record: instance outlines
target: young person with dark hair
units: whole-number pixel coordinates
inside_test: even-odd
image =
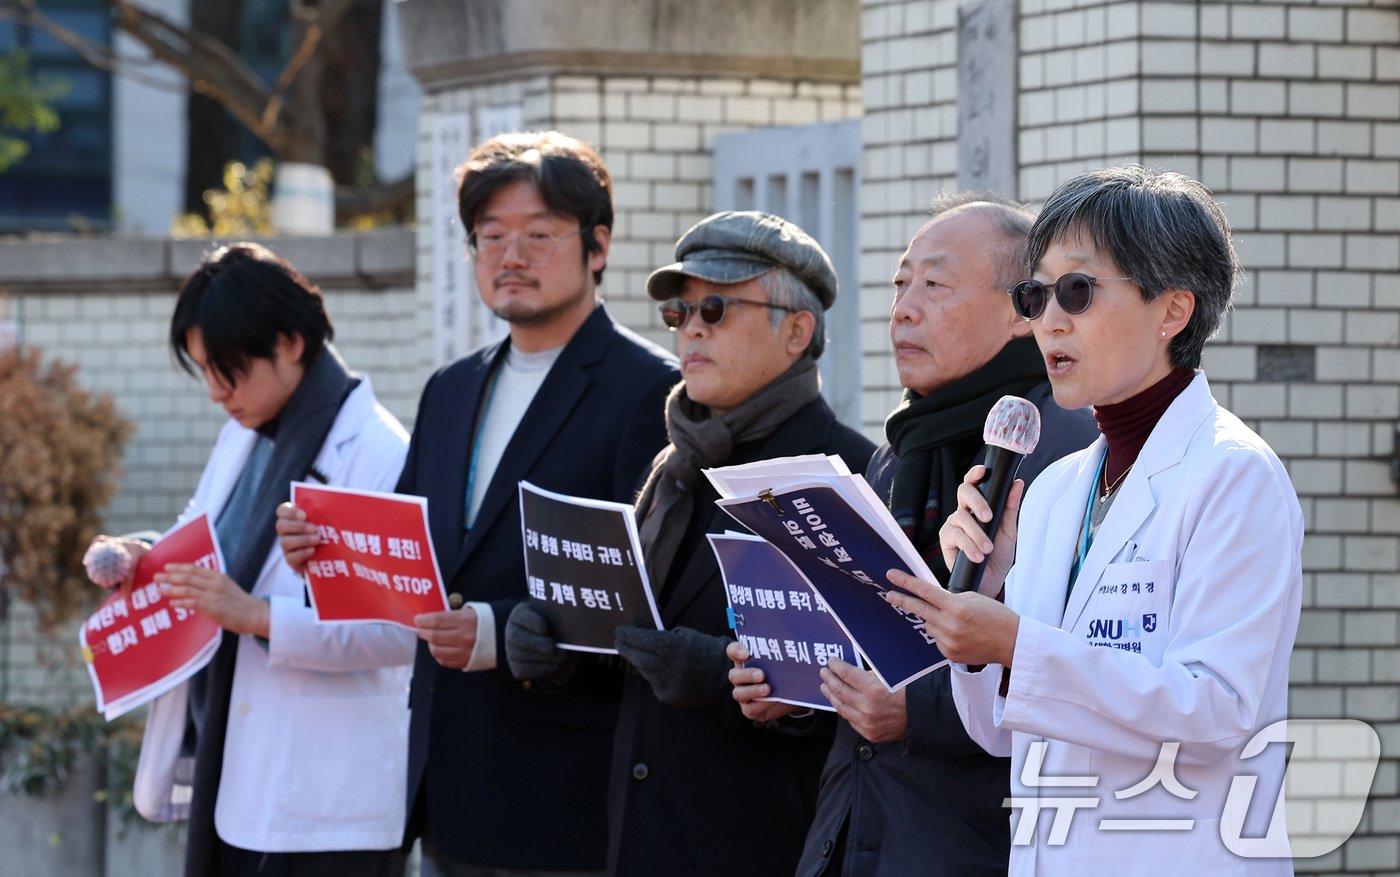
[[[222,381],[232,387],[254,359],[273,359],[280,341],[299,339],[302,349],[296,362],[303,367],[313,361],[335,334],[320,290],[284,259],[259,244],[241,243],[219,248],[182,285],[171,321],[168,341],[181,367],[198,378],[208,365]],[[191,332],[197,333],[204,355],[196,362],[190,351]]]
[[[484,245],[489,253],[503,244],[501,229],[476,226],[498,192],[520,182],[531,184],[548,211],[565,220],[574,220],[583,247],[579,256],[586,265],[593,256],[601,254],[605,262],[591,269],[594,285],[601,284],[614,216],[611,175],[597,152],[587,144],[553,131],[521,135],[502,135],[481,145],[459,169],[463,179],[458,191],[459,215],[474,254]]]
[[[376,400],[367,379],[350,371],[329,341],[334,333],[319,290],[276,254],[257,244],[237,244],[217,250],[187,279],[178,296],[170,330],[170,346],[181,366],[204,381],[211,400],[229,415],[182,520],[207,512],[213,522],[227,571],[173,563],[156,576],[173,606],[198,611],[226,631],[215,657],[201,673],[151,704],[134,789],[137,808],[152,820],[189,819],[185,872],[188,877],[216,875],[402,875],[405,859],[399,848],[407,723],[403,700],[413,649],[413,636],[389,625],[319,626],[304,596],[304,583],[283,561],[275,539],[276,507],[288,495],[290,482],[311,477],[335,486],[390,490],[406,453],[407,433]],[[122,542],[133,557],[145,552],[143,544]]]
[[[509,336],[439,370],[424,389],[399,492],[427,496],[435,550],[454,609],[418,617],[420,644],[412,683],[408,837],[423,836],[425,875],[481,875],[598,872],[604,867],[607,840],[604,812],[610,746],[617,715],[617,673],[597,673],[612,686],[552,697],[511,676],[504,652],[504,627],[513,607],[527,597],[517,485],[523,479],[546,489],[582,497],[631,502],[651,459],[666,443],[663,402],[679,378],[674,357],[613,322],[596,291],[608,258],[613,215],[610,176],[593,148],[559,133],[506,133],[479,145],[462,167],[458,201],[481,297],[490,309],[509,324]],[[282,515],[283,545],[298,564],[315,548],[314,528],[290,507]]]

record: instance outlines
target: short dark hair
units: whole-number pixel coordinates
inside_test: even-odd
[[[939,194],[933,201],[930,208],[931,218],[964,208],[986,210],[991,214],[1001,235],[999,240],[986,242],[996,265],[996,281],[1000,289],[1008,289],[1021,280],[1025,279],[1026,243],[1035,215],[1024,205],[994,192],[983,190]]]
[[[1182,174],[1126,165],[1087,172],[1064,182],[1051,194],[1030,232],[1026,266],[1033,271],[1053,242],[1083,232],[1097,248],[1110,255],[1119,268],[1138,285],[1145,301],[1151,301],[1168,289],[1184,289],[1194,293],[1195,305],[1187,327],[1172,340],[1169,350],[1174,368],[1198,368],[1205,343],[1216,334],[1231,303],[1241,272],[1224,213],[1203,184]]]
[[[231,386],[246,372],[251,358],[272,359],[281,336],[299,335],[305,342],[300,362],[308,365],[335,334],[320,290],[282,258],[260,244],[243,242],[221,247],[206,257],[180,288],[171,322],[169,344],[180,366],[193,375],[199,372],[188,354],[187,335],[192,328],[200,331],[208,367]]]
[[[602,248],[592,229],[601,225],[611,230],[614,220],[611,177],[601,157],[591,146],[555,131],[500,134],[478,145],[459,169],[458,206],[463,228],[469,236],[473,233],[478,215],[497,192],[508,185],[521,181],[532,182],[551,211],[577,219],[580,226],[585,259]],[[602,282],[603,269],[593,272],[595,285]]]

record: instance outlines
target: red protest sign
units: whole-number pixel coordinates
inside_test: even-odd
[[[319,622],[387,622],[414,629],[414,617],[420,613],[446,611],[448,606],[435,553],[428,532],[426,499],[419,497],[293,483],[292,503],[306,512],[308,521],[316,526],[321,540],[305,569],[312,605]]]
[[[110,720],[157,697],[192,676],[211,659],[220,641],[221,629],[211,620],[191,610],[171,606],[153,577],[170,563],[187,563],[222,571],[221,556],[207,515],[201,515],[169,531],[137,564],[130,593],[115,590],[79,630],[79,642],[95,691],[98,708]]]

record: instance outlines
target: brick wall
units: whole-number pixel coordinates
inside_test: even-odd
[[[1234,312],[1204,358],[1217,397],[1261,432],[1285,461],[1299,495],[1306,521],[1304,609],[1292,665],[1291,714],[1296,717],[1347,717],[1368,721],[1381,735],[1383,758],[1358,836],[1329,857],[1296,863],[1301,872],[1394,873],[1400,870],[1400,574],[1400,502],[1387,466],[1400,416],[1400,52],[1400,12],[1392,2],[1099,2],[1095,0],[1021,0],[1019,12],[1018,197],[1036,203],[1070,174],[1105,164],[1131,160],[1196,176],[1225,204],[1248,275]],[[952,0],[863,2],[866,167],[862,195],[862,275],[866,325],[867,425],[894,403],[896,381],[884,338],[892,268],[933,195],[956,180],[956,2]]]
[[[561,74],[442,89],[425,94],[420,116],[423,136],[420,152],[419,216],[429,215],[431,193],[423,188],[431,152],[428,136],[436,112],[474,113],[480,107],[520,104],[526,129],[556,129],[598,147],[613,176],[616,216],[610,260],[601,291],[614,318],[670,349],[672,341],[645,292],[645,279],[653,268],[673,261],[674,242],[684,230],[711,212],[712,154],[714,139],[721,134],[758,127],[831,121],[860,115],[859,86],[835,83],[689,76],[634,76]],[[430,233],[420,224],[418,286],[425,300],[431,297],[432,277],[429,271]]]
[[[892,293],[892,280],[900,257],[913,233],[926,221],[929,203],[940,191],[955,189],[957,173],[957,83],[956,50],[957,2],[862,2],[863,170],[860,187],[861,221],[861,306],[863,345],[862,421],[868,433],[881,436],[883,420],[899,401],[900,387],[887,332]]]
[[[125,452],[121,486],[106,516],[109,533],[169,527],[192,493],[216,434],[227,418],[209,401],[202,383],[174,366],[166,340],[175,292],[210,244],[192,241],[71,239],[50,241],[0,243],[0,289],[8,292],[8,316],[20,321],[22,341],[79,367],[78,380],[88,389],[112,394],[121,413],[138,427]],[[266,242],[322,287],[339,340],[337,346],[352,367],[369,374],[381,402],[409,426],[428,370],[426,346],[415,344],[421,316],[412,282],[412,243],[408,230]],[[89,696],[82,666],[73,664],[76,626],[56,643],[47,643],[33,630],[29,608],[15,604],[9,623],[12,702],[55,702]]]

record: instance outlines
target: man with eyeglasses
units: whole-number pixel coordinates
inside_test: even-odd
[[[592,147],[555,132],[500,135],[478,146],[461,168],[458,202],[482,300],[509,325],[509,337],[438,370],[424,389],[398,492],[428,497],[431,536],[453,609],[417,617],[419,645],[410,694],[409,837],[423,836],[424,874],[480,877],[601,872],[605,855],[604,803],[608,756],[617,709],[615,677],[611,690],[545,695],[506,672],[504,625],[513,607],[527,597],[517,485],[523,478],[554,492],[630,503],[652,457],[666,444],[662,405],[678,376],[673,356],[614,323],[598,299],[614,218],[610,174]]]
[[[955,489],[983,450],[982,433],[987,414],[1002,394],[1020,395],[1037,405],[1042,417],[1041,443],[1021,464],[1017,475],[1028,482],[1052,461],[1090,444],[1097,432],[1088,411],[1065,411],[1054,404],[1041,357],[1027,321],[1015,310],[1007,289],[1025,276],[1026,237],[1034,218],[1022,207],[992,194],[969,193],[939,197],[930,220],[916,233],[902,257],[895,276],[890,332],[904,397],[885,423],[888,442],[877,451],[866,477],[941,581],[949,577],[937,542],[940,525],[956,508]],[[834,659],[823,671],[823,692],[839,713],[836,740],[823,771],[819,802],[796,874],[868,877],[1005,875],[1010,851],[1009,811],[1002,804],[1009,791],[1009,760],[988,755],[967,734],[953,704],[948,669],[940,669],[891,694],[871,671]],[[754,700],[769,693],[760,670],[736,668],[729,674],[747,717],[770,720],[790,708]],[[748,656],[736,643],[730,657],[743,660]]]
[[[820,394],[817,361],[824,347],[824,316],[837,294],[837,276],[825,251],[800,228],[775,215],[750,211],[713,214],[687,231],[676,244],[676,262],[652,272],[647,285],[666,325],[676,332],[683,381],[665,402],[670,443],[656,459],[637,504],[643,554],[665,630],[619,627],[615,646],[628,665],[613,756],[609,806],[609,872],[613,877],[792,873],[811,818],[820,768],[831,741],[831,720],[809,715],[771,723],[746,720],[730,694],[723,578],[705,536],[734,527],[700,469],[800,454],[838,454],[855,473],[863,471],[875,445],[837,419]],[[572,657],[558,652],[543,617],[524,605],[516,609],[507,628],[507,651],[514,673],[556,683],[569,676]],[[729,810],[736,795],[745,796],[743,837],[728,837],[717,829],[714,814]]]

